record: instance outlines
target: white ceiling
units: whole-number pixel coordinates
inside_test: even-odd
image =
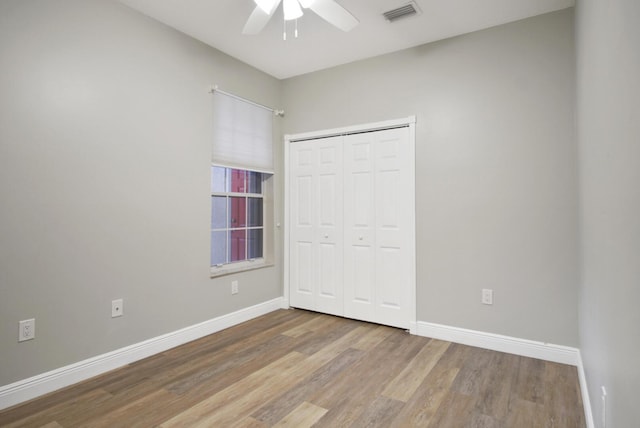
[[[478,30],[573,6],[575,0],[415,0],[423,14],[388,23],[382,16],[383,12],[407,4],[410,0],[336,0],[359,20],[360,24],[349,33],[344,33],[326,22],[309,10],[298,21],[299,37],[294,40],[291,23],[287,41],[283,41],[282,35],[283,29],[282,6],[277,10],[269,23],[259,35],[242,35],[243,26],[255,6],[254,0],[119,0],[120,2],[224,52],[277,78],[282,79],[358,60],[383,54]]]

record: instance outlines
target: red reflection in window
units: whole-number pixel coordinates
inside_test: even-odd
[[[244,193],[246,192],[245,188],[246,176],[246,171],[242,170],[231,170],[231,192]]]
[[[237,230],[235,231],[231,231],[230,236],[230,260],[231,262],[235,261],[246,260],[246,230]]]
[[[229,227],[232,228],[246,227],[246,198],[242,197],[231,197],[230,200],[231,211],[230,216],[230,222]]]

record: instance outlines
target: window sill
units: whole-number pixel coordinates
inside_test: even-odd
[[[236,264],[226,265],[219,267],[212,267],[210,270],[210,278],[214,278],[237,273],[269,267],[275,266],[275,264],[271,262],[266,261],[263,259],[250,262],[244,262]]]

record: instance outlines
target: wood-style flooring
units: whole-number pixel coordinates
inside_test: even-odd
[[[0,426],[5,427],[320,427],[536,427],[583,428],[585,424],[576,368],[569,366],[410,335],[398,329],[299,310],[280,310],[154,356],[0,413]]]

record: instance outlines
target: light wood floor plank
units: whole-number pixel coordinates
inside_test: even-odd
[[[407,365],[402,371],[385,389],[382,394],[387,397],[397,400],[405,402],[413,395],[419,386],[437,363],[451,343],[433,339],[426,344],[420,351]]]
[[[354,423],[353,426],[360,427],[386,427],[390,426],[396,416],[402,409],[406,403],[383,396],[378,396],[371,404],[366,407],[364,411]]]
[[[30,412],[18,412],[19,418],[12,420],[10,412],[5,419],[0,412],[0,426],[6,428],[42,426],[52,422],[58,422],[59,419],[69,416],[73,416],[94,405],[99,406],[107,402],[113,395],[101,389],[95,389],[87,392],[63,402],[57,403],[53,400],[55,404],[48,408],[39,408],[38,403],[34,402],[35,407],[32,414],[27,414]],[[22,407],[31,408],[30,404]],[[20,408],[15,410],[21,410]]]
[[[258,370],[247,377],[235,383],[184,411],[162,424],[164,428],[191,426],[207,426],[209,419],[218,419],[241,415],[238,410],[247,406],[247,402],[262,396],[270,388],[274,387],[274,382],[282,378],[308,357],[303,354],[296,352],[291,352],[273,363]],[[226,407],[225,411],[221,410]]]
[[[247,416],[242,418],[238,421],[229,426],[228,428],[267,428],[270,426],[250,416]]]
[[[369,351],[376,346],[390,335],[395,329],[385,326],[377,326],[373,331],[359,338],[356,343],[352,345],[353,348],[358,349],[365,351]]]
[[[380,395],[388,382],[396,376],[424,345],[425,340],[411,341],[406,341],[407,333],[397,330],[369,352],[368,357],[361,360],[352,366],[347,375],[336,379],[327,384],[325,388],[309,400],[313,403],[329,410],[317,425],[321,426],[333,427],[338,426],[349,426],[355,423],[366,410],[368,406]]]
[[[282,428],[288,427],[295,428],[305,428],[313,426],[314,424],[325,415],[328,410],[303,401],[299,406],[277,423],[273,427]]]
[[[55,421],[54,421],[40,427],[43,428],[63,428],[63,426],[59,424]]]
[[[476,406],[476,411],[493,419],[499,421],[504,421],[508,415],[512,393],[519,368],[521,358],[515,355],[499,353],[494,353],[490,362],[490,366],[486,368],[489,373],[484,384],[479,392],[479,399]]]
[[[544,403],[544,380],[545,362],[541,360],[528,358],[523,358],[520,362],[518,374],[516,379],[515,392],[518,398],[536,403]]]
[[[436,366],[425,379],[422,385],[405,405],[403,409],[397,414],[390,426],[399,428],[410,427],[428,427],[444,399],[450,391],[450,387],[459,372],[459,367]]]
[[[475,404],[477,400],[477,396],[463,394],[452,390],[449,390],[441,402],[437,412],[431,420],[428,426],[430,428],[454,428],[465,427],[470,425],[473,415]]]
[[[283,418],[308,397],[312,396],[318,391],[322,390],[329,381],[341,375],[350,368],[352,364],[365,356],[365,352],[355,349],[347,349],[335,358],[325,365],[300,382],[294,387],[287,390],[285,392],[256,411],[252,416],[270,426],[275,424]]]

